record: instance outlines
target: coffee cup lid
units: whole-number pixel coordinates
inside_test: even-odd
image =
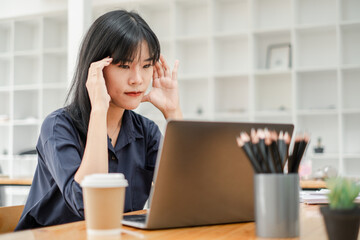
[[[127,187],[128,185],[128,181],[123,177],[125,176],[121,173],[109,173],[105,174],[93,174],[85,176],[81,184],[82,187],[91,187],[102,188],[121,187]]]

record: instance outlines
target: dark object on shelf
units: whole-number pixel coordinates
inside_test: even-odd
[[[289,43],[280,43],[282,44],[277,44],[269,45],[267,49],[266,62],[266,68],[269,69],[274,69],[281,70],[290,69],[292,66],[292,62],[291,44]]]
[[[314,152],[317,153],[323,153],[324,151],[324,147],[323,147],[321,142],[321,138],[319,136],[316,147],[314,148]]]
[[[36,149],[31,149],[33,150],[27,150],[19,152],[19,155],[27,155],[34,154],[32,155],[36,154],[37,154],[37,153]]]
[[[360,209],[357,205],[355,209],[340,210],[336,209],[335,211],[328,206],[322,206],[320,210],[324,218],[325,223],[327,231],[328,237],[331,240],[341,240],[345,239],[350,240],[356,240],[358,235],[360,222]]]

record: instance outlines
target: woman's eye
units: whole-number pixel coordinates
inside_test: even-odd
[[[148,64],[144,65],[144,68],[148,68],[152,66],[152,64]]]
[[[121,64],[120,63],[119,67],[124,69],[128,69],[131,67],[129,65]]]

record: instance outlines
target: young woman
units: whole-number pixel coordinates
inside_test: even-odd
[[[145,21],[137,13],[119,10],[107,13],[97,19],[90,28],[82,43],[79,55],[77,67],[69,94],[67,106],[52,113],[44,120],[37,145],[38,163],[29,195],[23,212],[16,230],[40,227],[76,221],[85,219],[81,187],[80,184],[85,175],[96,173],[119,172],[124,174],[129,183],[126,190],[125,211],[130,211],[142,209],[149,195],[161,133],[154,122],[132,111],[143,101],[149,101],[160,110],[166,118],[178,119],[183,117],[179,106],[177,76],[178,62],[176,62],[172,72],[165,59],[160,53],[159,41]],[[152,78],[152,90],[145,95]]]

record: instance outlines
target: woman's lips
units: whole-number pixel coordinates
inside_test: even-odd
[[[126,95],[133,97],[137,97],[141,95],[142,93],[143,92],[134,91],[132,92],[125,92]]]

